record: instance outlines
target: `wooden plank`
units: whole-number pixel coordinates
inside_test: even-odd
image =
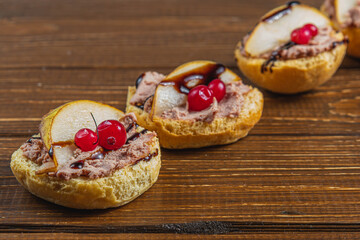
[[[0,206],[1,224],[59,224],[73,226],[81,223],[87,225],[97,225],[100,216],[103,224],[139,225],[191,222],[194,221],[235,221],[283,223],[356,223],[360,217],[359,199],[360,195],[358,180],[360,171],[358,146],[359,142],[357,136],[287,136],[250,136],[239,142],[231,145],[194,150],[171,151],[163,149],[163,164],[158,182],[145,194],[130,204],[120,208],[104,211],[86,211],[72,210],[57,206],[34,197],[23,189],[12,176],[9,166],[9,157],[24,139],[14,138],[1,138],[0,173]]]
[[[101,9],[90,9],[87,1],[79,1],[69,4],[64,1],[57,1],[50,4],[43,1],[35,1],[31,5],[25,1],[17,1],[11,4],[5,4],[0,13],[4,18],[0,23],[0,68],[29,68],[64,67],[98,68],[150,67],[174,67],[184,62],[196,59],[208,59],[218,61],[230,66],[235,66],[233,51],[236,44],[255,24],[262,15],[275,6],[272,2],[258,0],[254,2],[238,1],[231,1],[221,2],[221,8],[218,1],[188,1],[174,1],[162,3],[160,7],[147,1],[107,1],[101,4]],[[344,63],[344,67],[359,67],[360,62],[349,58]],[[315,5],[319,6],[321,1],[317,1]],[[313,1],[304,1],[312,4]],[[239,11],[246,8],[248,11]]]
[[[265,105],[262,119],[246,138],[234,144],[194,150],[171,151],[163,150],[163,162],[158,182],[146,193],[128,205],[116,209],[87,211],[64,208],[39,199],[23,189],[12,174],[9,166],[10,156],[29,136],[38,132],[38,125],[42,115],[61,104],[75,99],[90,99],[107,103],[124,110],[127,88],[143,71],[152,70],[168,73],[179,64],[193,59],[209,59],[224,63],[238,73],[233,56],[234,44],[252,28],[262,14],[283,2],[258,0],[248,1],[183,0],[165,1],[124,0],[84,1],[25,1],[0,1],[0,156],[0,239],[115,239],[295,239],[355,239],[359,237],[360,201],[359,169],[360,101],[360,61],[347,56],[341,68],[331,80],[314,91],[293,96],[277,95],[264,91]],[[311,1],[302,1],[319,7],[322,0]]]
[[[252,240],[257,239],[264,239],[268,240],[275,239],[301,239],[318,240],[329,239],[327,240],[336,239],[358,239],[359,233],[339,232],[330,232],[306,233],[302,232],[300,233],[296,232],[272,233],[265,233],[261,232],[257,233],[241,233],[237,235],[233,234],[200,235],[198,234],[170,234],[152,233],[130,234],[118,234],[120,233],[110,234],[101,233],[99,234],[84,234],[62,233],[52,233],[14,233],[0,234],[0,239],[48,239],[61,239],[65,240],[84,239],[88,240],[99,239],[103,240],[112,239],[127,239],[131,240],[136,239],[157,239],[161,240],[176,239],[205,239],[203,240],[212,239],[248,239]]]
[[[45,0],[37,0],[30,3],[25,0],[18,0],[14,2],[9,2],[1,0],[3,13],[4,12],[2,16],[8,18],[13,17],[36,18],[69,19],[77,19],[81,18],[88,19],[127,19],[139,16],[151,17],[162,16],[172,16],[176,17],[183,16],[205,16],[210,17],[226,15],[236,15],[242,17],[247,21],[252,18],[259,18],[261,14],[285,2],[280,1],[264,1],[260,0],[246,1],[241,1],[225,0],[220,2],[215,0],[200,0],[196,1],[188,0],[160,1],[152,2],[141,0],[127,1],[129,0],[104,0],[100,2],[94,1],[90,2],[85,0],[79,0],[75,2],[67,1],[55,0],[51,3]],[[319,7],[323,1],[319,0],[312,1],[310,0],[303,0],[302,3],[308,4]]]
[[[16,70],[0,70],[0,100],[2,105],[7,107],[0,108],[0,136],[21,136],[25,138],[38,132],[38,126],[42,116],[52,109],[66,102],[81,99],[90,99],[107,103],[124,110],[128,85],[133,85],[136,78],[144,71],[155,70],[166,74],[172,71],[172,68],[144,68],[140,69],[86,69],[64,70],[54,69],[38,70],[34,69]],[[291,96],[272,94],[264,90],[265,104],[262,119],[249,134],[292,135],[360,135],[360,113],[359,109],[360,99],[360,69],[341,69],[331,80],[315,90],[308,93]],[[244,81],[249,84],[249,80]]]

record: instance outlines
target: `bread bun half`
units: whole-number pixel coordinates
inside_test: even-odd
[[[194,122],[186,120],[165,119],[158,117],[151,118],[149,114],[141,109],[129,104],[130,100],[136,91],[135,87],[128,87],[127,106],[126,111],[135,113],[138,120],[138,124],[150,130],[156,131],[159,137],[161,147],[172,149],[197,148],[214,145],[219,145],[232,143],[246,136],[248,133],[260,119],[261,117],[263,106],[263,97],[261,92],[255,88],[251,88],[250,92],[247,93],[241,112],[238,117],[234,117],[216,118],[211,122],[198,121]]]
[[[151,152],[158,151],[158,155],[153,157],[147,161],[140,161],[137,163],[115,171],[112,175],[92,180],[86,177],[71,178],[70,180],[65,180],[45,174],[38,175],[34,173],[41,167],[23,155],[23,151],[19,149],[12,154],[10,166],[16,178],[28,191],[37,196],[48,201],[67,207],[81,209],[102,209],[116,207],[123,205],[135,199],[151,187],[157,180],[161,165],[161,157],[158,140],[155,136],[149,144],[151,144]]]
[[[261,69],[266,59],[243,56],[240,49],[243,43],[239,42],[235,51],[235,56],[238,66],[245,76],[260,87],[277,93],[288,94],[293,94],[308,91],[315,88],[329,80],[341,64],[345,55],[347,46],[346,44],[338,45],[332,50],[323,52],[315,56],[288,60],[277,60],[271,71],[262,72]],[[343,35],[339,33],[341,38],[343,39]]]
[[[341,32],[348,37],[349,41],[347,50],[347,54],[353,57],[360,58],[360,28],[355,26],[352,24],[346,23],[340,24],[340,19],[344,20],[341,16],[347,16],[347,21],[350,15],[349,10],[356,5],[356,1],[339,1],[338,0],[336,4],[335,1],[325,0],[323,4],[321,5],[320,10],[326,15],[330,18],[333,27]],[[338,10],[338,6],[342,6],[340,13]],[[342,11],[349,12],[346,14],[341,14]],[[346,6],[344,9],[344,4]]]

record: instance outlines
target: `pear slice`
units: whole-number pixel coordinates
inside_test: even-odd
[[[187,95],[178,91],[175,86],[168,82],[171,79],[173,79],[182,75],[187,75],[187,73],[196,74],[201,74],[202,70],[209,65],[214,65],[217,63],[210,61],[192,61],[179,66],[172,72],[159,84],[157,88],[153,99],[151,117],[152,118],[155,116],[159,116],[165,111],[177,107],[185,105],[187,100]],[[233,81],[237,81],[241,79],[235,74],[230,70],[226,68],[219,76],[222,81],[226,83]],[[193,87],[199,84],[196,79],[191,82],[188,82],[188,86]]]
[[[65,163],[73,156],[73,152],[76,148],[74,144],[74,137],[77,131],[83,128],[88,128],[95,131],[96,127],[90,113],[92,113],[98,125],[105,120],[111,120],[109,119],[119,120],[124,114],[123,112],[113,107],[108,105],[87,100],[80,100],[67,103],[53,110],[45,116],[43,118],[40,125],[40,133],[46,148],[52,153],[54,162],[56,167]]]
[[[160,116],[163,112],[169,109],[186,104],[187,96],[184,94],[178,92],[173,86],[169,85],[167,86],[159,85],[156,90],[153,101],[152,110],[152,115]]]
[[[273,50],[282,45],[290,41],[291,32],[295,29],[301,27],[307,23],[311,23],[315,25],[319,28],[330,25],[330,20],[325,15],[315,8],[300,4],[291,6],[285,5],[275,9],[266,14],[253,30],[245,44],[245,50],[251,57],[256,57]]]
[[[198,61],[193,61],[185,63],[179,66],[168,75],[167,76],[163,81],[164,82],[179,75],[184,74],[187,72],[191,72],[198,68],[201,68],[206,66],[207,65],[212,64],[216,64],[216,62],[210,61],[200,60],[196,60]],[[241,79],[237,76],[237,75],[227,68],[225,68],[225,70],[219,77],[220,79],[226,83],[232,81],[237,81]]]
[[[340,25],[344,23],[349,17],[349,11],[356,6],[358,0],[335,0],[334,3],[336,19]]]

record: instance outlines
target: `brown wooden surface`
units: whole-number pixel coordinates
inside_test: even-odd
[[[195,59],[207,59],[224,63],[238,73],[233,58],[233,50],[238,40],[253,27],[260,15],[284,1],[196,0],[146,0],[65,1],[61,0],[45,1],[14,0],[0,2],[0,237],[4,239],[30,238],[73,239],[214,239],[360,239],[360,61],[347,57],[341,68],[331,80],[316,90],[293,96],[277,95],[264,91],[265,105],[262,119],[246,138],[234,144],[194,150],[171,151],[163,149],[163,163],[158,182],[148,191],[130,204],[116,209],[91,211],[74,210],[54,205],[33,196],[21,187],[12,174],[9,165],[11,154],[31,135],[37,132],[40,118],[52,108],[71,100],[86,99],[102,101],[124,110],[127,86],[132,85],[139,74],[147,70],[155,70],[166,74],[179,64]],[[319,6],[322,1],[303,1]]]

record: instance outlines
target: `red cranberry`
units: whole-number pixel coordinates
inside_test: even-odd
[[[311,24],[307,24],[303,26],[303,28],[308,29],[310,32],[312,36],[313,37],[317,35],[318,33],[318,29],[315,25]]]
[[[203,85],[199,85],[192,89],[191,89],[188,95],[188,100],[189,110],[196,111],[200,111],[205,109],[209,107],[213,102],[213,93],[207,86]]]
[[[222,100],[226,93],[226,87],[224,83],[224,82],[219,79],[215,79],[210,82],[208,86],[209,89],[212,90],[214,96],[217,100],[219,103]]]
[[[98,138],[95,132],[90,129],[86,128],[82,128],[84,129],[80,129],[75,135],[74,141],[77,146],[83,151],[91,151],[95,149],[98,144]]]
[[[119,121],[113,120],[108,120],[104,121],[98,125],[99,141],[100,146],[108,150],[115,150],[121,148],[125,143],[127,138],[126,133],[125,127]]]
[[[310,30],[305,28],[300,28],[293,30],[293,32],[291,34],[291,41],[292,41],[298,44],[307,44],[310,40],[312,37]]]

